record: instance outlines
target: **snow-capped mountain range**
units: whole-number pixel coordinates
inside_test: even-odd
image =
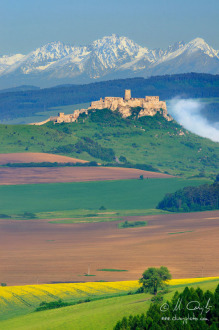
[[[201,38],[197,38],[188,43],[178,42],[164,50],[160,49],[149,49],[141,46],[126,37],[121,37],[114,35],[104,37],[87,46],[74,46],[66,45],[60,42],[52,42],[25,55],[20,54],[0,56],[0,87],[5,88],[23,84],[36,84],[42,87],[53,86],[56,84],[73,83],[86,83],[90,82],[117,78],[140,77],[145,77],[153,75],[159,75],[192,72],[219,73],[219,51],[212,48]]]

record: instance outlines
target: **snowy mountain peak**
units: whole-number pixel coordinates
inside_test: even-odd
[[[0,64],[11,65],[12,65],[18,61],[20,61],[23,57],[24,59],[25,55],[19,54],[14,54],[16,55],[12,55],[6,56],[8,55],[2,55],[4,56],[0,57]]]
[[[195,38],[186,45],[188,51],[193,52],[198,50],[203,52],[205,54],[211,57],[218,57],[218,51],[215,50],[207,44],[203,38]]]
[[[72,52],[74,48],[70,46],[66,45],[59,41],[60,42],[52,42],[45,45],[33,51],[24,57],[23,57],[21,61],[16,63],[13,67],[4,72],[7,74],[15,70],[19,70],[24,74],[37,73],[46,69],[52,64],[61,59],[67,56]]]
[[[121,50],[125,51],[130,54],[133,53],[138,52],[142,47],[130,39],[126,37],[122,36],[121,37],[115,34],[110,35],[112,36],[106,36],[93,42],[92,44],[92,48],[93,46],[95,50],[109,49],[113,47],[115,48],[115,47]],[[148,48],[143,48],[146,49]]]
[[[97,40],[92,43],[92,46],[97,57],[100,62],[106,69],[110,68],[114,68],[123,67],[127,62],[137,61],[146,55],[148,61],[153,61],[154,56],[153,52],[148,50],[146,47],[142,47],[129,38],[123,36],[119,36],[115,34],[110,35],[112,36],[107,36]]]
[[[204,39],[199,37],[197,38],[196,38],[189,42],[189,44],[192,44],[197,47],[199,46],[206,45],[206,43]]]
[[[73,47],[66,45],[65,45],[61,42],[51,42],[37,49],[31,53],[31,57],[40,57],[40,59],[49,59],[53,60],[55,59],[59,59],[67,55],[71,52]]]
[[[94,41],[93,42],[92,44],[95,45],[106,43],[110,42],[115,44],[116,43],[117,43],[120,38],[124,38],[116,34],[113,34],[109,36],[105,36],[101,38]]]
[[[0,58],[0,74],[5,72],[7,69],[11,67],[18,62],[22,60],[25,56],[25,55],[20,54],[16,54],[14,55],[8,55],[10,56],[5,55],[1,57]]]
[[[111,79],[123,77],[124,78],[138,76],[145,76],[189,72],[193,71],[198,72],[219,73],[219,51],[212,48],[201,38],[196,38],[186,44],[182,41],[174,43],[164,50],[160,49],[150,49],[139,45],[129,38],[114,34],[95,40],[89,45],[83,47],[67,45],[61,42],[51,42],[34,50],[26,55],[17,54],[12,56],[4,56],[0,57],[0,75],[4,81],[16,78],[19,83],[21,78],[23,83],[27,84],[29,79],[32,84],[41,85],[40,81],[54,81],[54,78],[58,84],[67,82],[72,83],[84,83],[92,81],[95,79]]]
[[[196,38],[194,39],[187,44],[187,48],[193,50],[195,50],[200,49],[205,51],[206,50],[211,48],[205,41],[204,39],[200,38]]]

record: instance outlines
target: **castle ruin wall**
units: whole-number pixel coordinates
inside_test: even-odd
[[[57,117],[50,117],[50,121],[58,123],[66,122],[68,123],[77,121],[80,114],[85,113],[87,114],[89,109],[97,109],[99,110],[107,108],[113,111],[117,110],[121,113],[124,118],[131,116],[131,108],[139,107],[143,109],[139,113],[138,117],[147,116],[153,116],[157,113],[161,113],[166,120],[171,121],[172,117],[168,114],[166,105],[166,101],[160,101],[158,96],[145,96],[145,98],[131,98],[131,90],[125,90],[125,98],[119,97],[106,97],[97,101],[93,101],[88,109],[75,110],[73,114],[64,115],[66,114],[60,112]]]

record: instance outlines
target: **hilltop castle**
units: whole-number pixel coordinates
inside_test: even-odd
[[[131,90],[125,90],[125,94],[124,98],[118,97],[105,97],[104,100],[102,98],[98,101],[91,102],[89,109],[102,109],[107,108],[113,111],[117,110],[121,113],[124,118],[131,116],[131,108],[139,107],[143,108],[142,109],[137,117],[148,116],[154,116],[158,112],[162,113],[162,114],[168,121],[172,120],[172,117],[168,115],[166,106],[166,102],[159,100],[159,96],[145,96],[145,98],[131,98]]]
[[[95,109],[99,110],[108,108],[112,111],[118,110],[122,115],[123,119],[132,115],[131,108],[139,107],[142,108],[137,117],[149,116],[153,116],[157,113],[160,113],[167,121],[171,121],[172,117],[167,113],[166,102],[159,100],[159,96],[145,96],[145,98],[131,98],[131,90],[125,90],[124,98],[120,97],[105,97],[103,100],[102,98],[98,101],[93,101],[88,109],[75,110],[73,114],[65,114],[61,112],[56,117],[51,117],[47,120],[41,123],[35,123],[39,125],[43,124],[49,121],[53,121],[54,123],[71,122],[75,122],[82,113],[88,114],[88,110]]]

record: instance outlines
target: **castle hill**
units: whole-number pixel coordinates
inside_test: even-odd
[[[175,289],[182,291],[192,284],[206,289],[208,299],[219,283],[218,244],[219,225],[218,218],[218,143],[191,133],[168,115],[165,98],[158,90],[154,93],[159,96],[133,97],[126,84],[121,90],[121,97],[106,97],[99,99],[101,95],[114,95],[109,89],[88,98],[95,101],[80,107],[88,108],[74,111],[74,103],[64,106],[57,105],[50,113],[60,112],[58,116],[48,118],[45,124],[27,125],[0,125],[0,208],[0,249],[3,253],[0,262],[0,329],[28,329],[32,328],[46,330],[61,320],[56,329],[66,329],[87,330],[92,329],[123,330],[115,326],[119,319],[128,314],[130,309],[137,314],[147,311],[156,297],[163,304],[168,297],[176,298]],[[142,292],[143,280],[151,269],[153,274],[170,273],[173,279],[168,288],[159,288],[156,296],[154,291]],[[62,96],[62,104],[67,103],[66,96]],[[137,95],[145,95],[134,89]],[[85,325],[84,319],[90,320]]]
[[[38,123],[33,123],[36,125],[41,125],[47,122],[51,121],[55,123],[67,123],[76,122],[79,116],[84,113],[87,114],[89,110],[97,109],[95,110],[109,109],[112,111],[119,111],[123,118],[126,118],[132,115],[131,108],[141,107],[140,113],[139,111],[138,117],[149,116],[153,116],[159,113],[168,121],[172,121],[172,117],[168,114],[167,110],[166,101],[159,101],[159,96],[145,96],[145,98],[131,98],[131,90],[125,90],[124,98],[120,97],[105,97],[104,99],[100,98],[100,100],[91,102],[91,106],[86,109],[75,110],[73,114],[65,114],[62,112],[58,113],[58,116],[53,116],[46,120]]]
[[[219,323],[219,91],[219,18],[219,0],[212,0],[213,6],[206,1],[138,1],[100,1],[53,1],[45,0],[41,6],[22,1],[11,9],[10,1],[2,1],[1,6],[0,105],[0,330],[217,330]]]

